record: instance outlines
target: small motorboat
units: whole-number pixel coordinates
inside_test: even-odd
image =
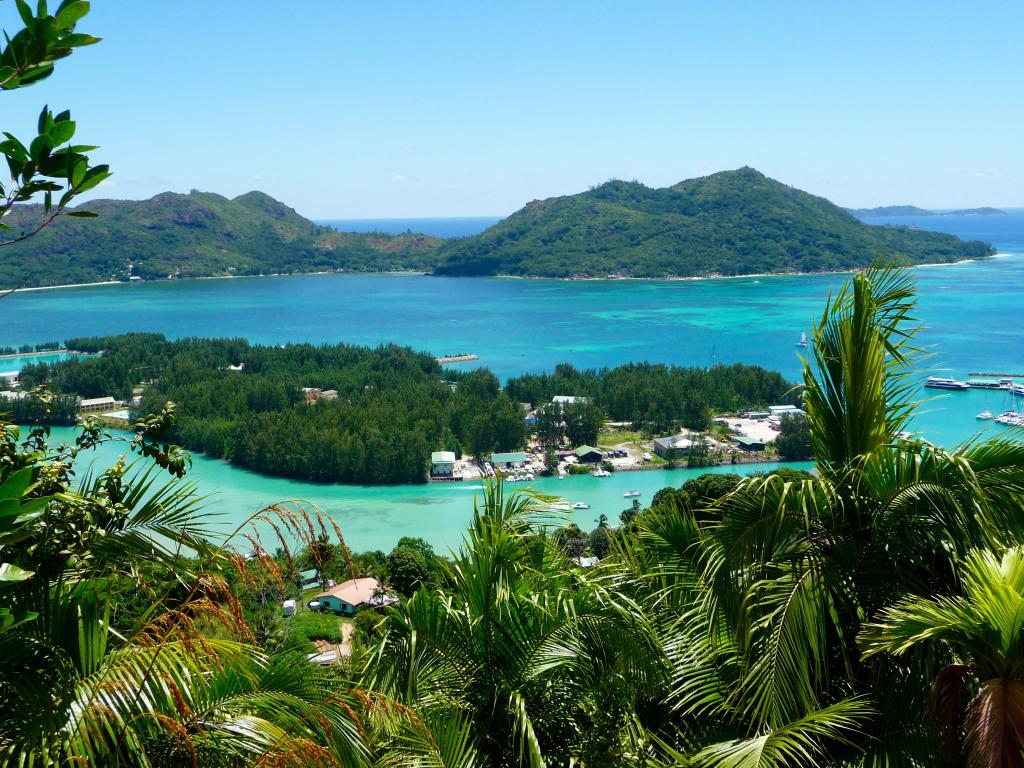
[[[976,415],[976,419],[981,420],[989,420],[993,419],[993,415],[989,410],[985,410]]]
[[[631,490],[624,493],[623,496],[627,498],[639,497],[641,494],[639,490]]]
[[[591,505],[583,502],[576,502],[572,504],[572,509],[578,509],[582,510],[591,508]]]

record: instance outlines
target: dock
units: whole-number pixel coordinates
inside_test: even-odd
[[[434,359],[440,364],[446,364],[450,363],[474,361],[479,359],[479,356],[475,354],[458,354],[454,355],[440,356]]]
[[[1020,373],[1009,373],[987,372],[970,372],[969,376],[991,377],[1010,378],[1024,378],[1024,374]]]

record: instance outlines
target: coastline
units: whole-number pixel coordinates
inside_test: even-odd
[[[162,278],[153,280],[123,281],[115,280],[31,287],[0,290],[15,293],[97,287],[101,286],[183,282],[206,280],[224,280],[333,275],[417,276],[432,277],[432,273],[415,270],[368,271],[320,270],[307,272],[275,273],[256,275],[212,275],[170,279]],[[566,282],[612,282],[623,281],[678,282],[796,277],[855,274],[865,268],[857,269],[829,270],[806,272],[776,272],[727,275],[642,277],[624,276],[582,277],[560,277],[511,275],[461,276],[456,279],[471,279],[482,277],[512,280],[552,280]],[[982,258],[971,258],[954,261],[908,265],[902,269],[917,269],[954,266],[960,264],[983,262],[991,259],[1012,257],[1013,253],[997,252]],[[442,275],[438,277],[455,277]]]

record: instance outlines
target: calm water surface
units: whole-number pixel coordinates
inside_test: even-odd
[[[172,336],[238,336],[262,343],[297,341],[371,344],[394,342],[440,354],[470,352],[503,378],[527,371],[549,370],[559,361],[592,368],[642,360],[703,366],[718,362],[749,362],[773,368],[796,380],[801,370],[795,340],[819,315],[828,293],[842,283],[842,276],[770,277],[696,281],[579,281],[439,278],[403,275],[311,275],[265,278],[163,282],[19,293],[0,301],[0,346],[134,331],[157,331]],[[1024,211],[1001,217],[933,217],[906,220],[886,219],[884,223],[922,226],[992,242],[1005,255],[988,261],[915,269],[920,295],[921,341],[933,350],[932,371],[963,377],[973,371],[1024,373],[1021,294],[1024,287]],[[355,549],[388,548],[400,535],[421,535],[440,547],[456,544],[471,511],[472,484],[382,488],[312,485],[259,476],[198,456],[194,476],[227,520],[237,521],[266,503],[299,497],[318,503],[343,523]],[[602,512],[614,519],[627,504],[621,493],[636,487],[646,502],[657,489],[697,473],[681,471],[626,473],[609,478],[540,479],[537,488],[591,504],[593,508],[576,514],[586,528]],[[999,411],[1011,406],[1002,392],[972,391],[936,397],[927,404],[914,427],[933,440],[950,446],[977,433],[994,434],[1004,428],[973,418],[981,410]],[[11,361],[0,361],[0,371],[17,368]]]

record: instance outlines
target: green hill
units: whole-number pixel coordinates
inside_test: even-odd
[[[0,248],[0,287],[35,286],[128,279],[134,275],[145,279],[341,270],[429,269],[440,240],[420,235],[398,235],[343,233],[320,227],[264,193],[253,191],[230,200],[218,194],[193,191],[189,194],[163,193],[145,201],[95,200],[80,207],[98,214],[96,218],[60,218],[30,240]],[[15,208],[4,222],[16,228],[0,239],[9,239],[20,230],[32,230],[43,214],[37,205]]]
[[[531,202],[516,213],[477,236],[446,242],[439,251],[440,263],[434,273],[448,275],[510,275],[558,277],[613,276],[650,277],[728,275],[773,272],[809,272],[856,268],[880,261],[908,264],[946,262],[989,255],[993,251],[986,243],[966,242],[950,235],[901,228],[869,226],[827,200],[787,186],[748,167],[685,181],[668,188],[652,189],[636,182],[612,181],[580,194]]]

